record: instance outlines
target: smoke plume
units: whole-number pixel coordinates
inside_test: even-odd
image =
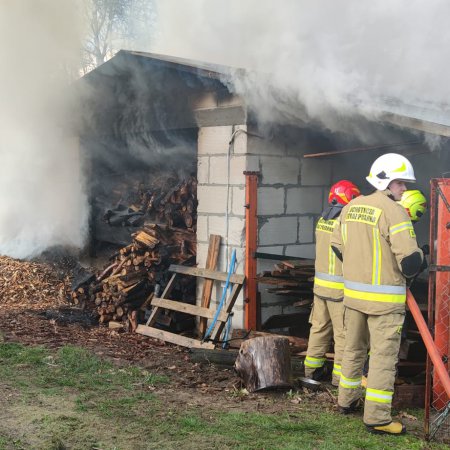
[[[80,61],[81,25],[76,3],[69,0],[2,0],[0,4],[0,58],[3,64],[0,74],[0,150],[1,154],[0,183],[0,254],[21,258],[34,256],[50,246],[59,245],[78,247],[82,245],[87,219],[86,197],[84,193],[78,144],[67,126],[76,114],[75,106],[69,102],[70,92],[69,81],[76,76]]]
[[[450,15],[450,3],[444,0],[421,1],[417,0],[400,0],[363,2],[356,0],[349,0],[344,3],[328,0],[307,1],[303,0],[184,0],[159,0],[157,4],[158,18],[158,41],[155,47],[157,52],[244,68],[252,70],[250,78],[233,80],[235,87],[259,113],[261,119],[274,120],[317,121],[333,131],[342,128],[342,117],[361,114],[374,119],[386,103],[399,101],[403,104],[417,104],[439,110],[442,104],[448,102],[450,91],[447,72],[450,35],[447,19]]]

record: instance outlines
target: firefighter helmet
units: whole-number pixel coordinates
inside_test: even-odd
[[[369,183],[378,190],[386,190],[391,181],[398,180],[410,182],[414,182],[416,181],[413,168],[409,160],[400,154],[389,153],[381,156],[375,160],[371,167],[369,175],[366,178]]]
[[[407,211],[410,217],[412,222],[417,222],[425,213],[427,209],[427,202],[426,198],[423,193],[419,190],[409,190],[404,192],[401,199],[398,203],[402,205]]]
[[[354,198],[358,197],[361,194],[357,186],[351,182],[347,180],[341,180],[333,185],[330,190],[329,194],[328,201],[330,205],[339,205],[337,204],[345,205],[348,203]]]

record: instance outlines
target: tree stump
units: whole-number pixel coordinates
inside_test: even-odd
[[[292,386],[291,378],[291,357],[288,339],[283,337],[268,336],[254,338],[243,342],[234,366],[236,371],[240,377],[248,391],[252,392],[264,389],[277,388],[288,388]]]

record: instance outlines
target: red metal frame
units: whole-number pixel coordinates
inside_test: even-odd
[[[434,330],[434,342],[442,365],[446,373],[442,373],[442,368],[438,371],[436,365],[432,363],[429,352],[427,356],[426,381],[425,410],[425,435],[430,436],[430,416],[431,406],[439,410],[446,406],[449,397],[448,384],[449,365],[446,359],[450,350],[450,327],[448,309],[448,290],[450,283],[450,272],[430,270],[429,279],[428,316],[428,330]],[[440,195],[439,191],[444,195],[446,199],[450,201],[450,179],[431,179],[430,214],[430,268],[438,266],[450,266],[450,249],[444,245],[449,242],[449,237],[443,233],[450,233],[447,225],[450,221],[450,213]],[[441,362],[444,356],[445,364]]]
[[[245,274],[246,278],[245,287],[245,328],[248,330],[256,330],[258,325],[257,287],[256,274],[257,276],[257,262],[254,255],[257,249],[257,235],[258,231],[257,212],[257,194],[258,178],[259,172],[244,171],[246,178],[246,190],[245,194],[246,200],[246,212],[245,216],[246,224],[246,238],[245,261]]]

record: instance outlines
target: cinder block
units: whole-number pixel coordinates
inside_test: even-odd
[[[211,184],[228,184],[228,167],[227,156],[211,156],[210,159],[210,165],[209,163],[210,170],[210,174],[209,179]],[[231,163],[230,165],[230,178],[231,176]]]
[[[269,218],[261,227],[259,231],[259,244],[262,245],[285,244],[292,244],[297,242],[297,234],[298,222],[297,217],[279,217],[275,218]]]
[[[266,185],[275,184],[281,184],[285,185],[290,184],[298,184],[300,165],[299,159],[291,157],[267,157],[265,156],[260,158],[260,161],[262,173],[262,184]]]
[[[200,185],[197,187],[198,207],[198,213],[222,214],[226,214],[227,204],[227,186],[222,186]]]
[[[208,243],[198,242],[197,245],[197,251],[196,260],[198,267],[202,268],[206,268],[206,264],[208,249]]]
[[[272,139],[268,137],[263,138],[265,137],[248,136],[247,147],[247,151],[249,154],[273,156],[281,156],[285,155],[286,151],[286,147],[284,142],[280,140]]]
[[[247,161],[245,156],[231,156],[230,163],[230,184],[237,185],[245,185],[245,178],[244,171],[247,170]]]
[[[242,217],[245,216],[245,188],[243,187],[232,187],[232,207],[231,211],[233,215],[240,216]]]
[[[287,188],[287,199],[286,214],[303,214],[314,213],[318,214],[322,212],[323,206],[323,189],[318,187],[297,187],[293,188]]]
[[[260,163],[259,156],[253,155],[248,155],[246,161],[246,169],[247,171],[258,172],[260,171]]]
[[[229,216],[228,221],[228,244],[235,246],[241,246],[245,245],[245,221],[243,217],[237,217]],[[209,234],[217,234],[221,236],[224,244],[226,244],[226,220],[225,216],[209,216],[209,226],[208,230]]]
[[[245,185],[245,177],[244,172],[246,169],[246,156],[231,156],[229,163],[229,174],[228,171],[228,156],[211,156],[209,162],[209,171],[210,169],[209,180],[210,184],[220,184],[241,185]]]
[[[315,226],[314,217],[310,216],[300,216],[299,219],[299,230],[298,241],[301,243],[314,243],[314,234]]]
[[[298,245],[291,245],[287,246],[286,251],[286,255],[314,259],[315,257],[315,244],[302,244]]]
[[[197,242],[208,242],[209,238],[208,231],[208,217],[203,215],[198,215],[197,218],[197,229],[196,227]]]
[[[209,175],[210,171],[209,164],[209,157],[198,157],[197,164],[197,179],[199,184],[208,184],[209,182]]]
[[[258,204],[257,211],[259,216],[270,215],[276,215],[284,213],[285,205],[285,188],[260,187],[258,190]]]
[[[238,125],[234,127],[234,131],[236,132],[235,137],[233,142],[232,151],[233,154],[246,154],[247,152],[247,145],[248,137],[246,133],[247,129],[247,125]],[[237,133],[238,130],[243,130],[238,132]]]
[[[228,154],[229,143],[232,133],[232,126],[218,126],[216,127],[206,127],[200,128],[198,138],[198,154],[200,155],[223,154]]]
[[[302,160],[301,167],[301,174],[300,181],[303,186],[308,185],[313,185],[318,186],[331,184],[331,161],[329,160],[315,159],[311,158],[307,158]]]

